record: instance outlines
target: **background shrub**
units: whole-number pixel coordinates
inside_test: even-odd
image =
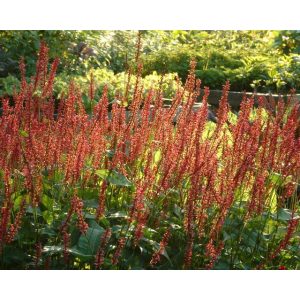
[[[176,73],[183,82],[187,79],[189,63],[194,58],[197,62],[197,74],[204,84],[214,89],[221,89],[226,80],[230,80],[232,89],[238,91],[251,91],[256,90],[260,92],[287,93],[292,88],[300,90],[300,57],[299,53],[300,45],[300,31],[193,31],[176,30],[172,31],[141,31],[142,41],[141,55],[143,60],[143,77],[155,73],[159,76],[163,74]],[[7,94],[11,96],[13,89],[13,82],[18,82],[10,76],[20,79],[17,71],[19,59],[23,55],[27,66],[26,76],[30,78],[35,72],[35,56],[42,40],[46,41],[50,48],[49,54],[50,62],[56,56],[60,57],[61,62],[58,69],[58,75],[57,96],[65,87],[63,80],[67,80],[69,75],[75,76],[74,80],[81,84],[88,80],[80,77],[89,76],[92,70],[104,70],[99,72],[99,85],[103,85],[112,74],[118,76],[114,80],[118,82],[123,75],[117,75],[124,72],[134,65],[135,53],[135,47],[137,31],[0,31],[0,87],[1,95]]]

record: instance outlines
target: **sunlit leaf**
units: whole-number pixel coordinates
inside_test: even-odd
[[[19,132],[20,136],[24,137],[28,137],[30,135],[24,130],[19,130]]]
[[[106,180],[112,184],[119,186],[132,186],[132,184],[124,175],[113,170],[108,176]]]

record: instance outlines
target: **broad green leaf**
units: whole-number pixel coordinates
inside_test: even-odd
[[[169,257],[167,252],[165,248],[162,253],[162,254],[169,262],[171,266],[173,265],[171,260],[170,257]]]
[[[52,211],[53,209],[54,200],[50,198],[50,197],[45,194],[43,194],[41,201],[44,206],[49,210]]]
[[[46,227],[41,230],[41,234],[44,235],[52,237],[56,236],[57,234],[53,228],[46,226],[48,227]]]
[[[97,208],[99,205],[99,201],[96,199],[89,199],[87,200],[83,199],[84,206],[87,208]]]
[[[99,223],[105,228],[106,228],[110,227],[110,223],[108,219],[105,217],[103,217],[99,219]]]
[[[108,175],[109,175],[109,170],[105,169],[100,169],[102,170],[96,170],[95,173],[97,175],[101,178],[105,180],[106,180]]]
[[[89,223],[89,227],[95,229],[102,231],[104,229],[94,220],[91,219],[87,222]]]
[[[281,187],[285,185],[290,182],[291,182],[292,178],[292,176],[285,176],[281,174],[273,172],[269,175],[269,177],[270,181],[275,185],[279,187]]]
[[[95,220],[96,219],[96,215],[94,214],[87,213],[84,215],[85,219],[91,220]]]
[[[29,195],[21,195],[17,196],[14,200],[14,209],[15,211],[18,210],[24,198],[27,204],[28,202],[29,204]]]
[[[42,216],[42,213],[39,207],[33,208],[32,206],[28,206],[26,210],[26,213],[33,214],[33,215],[36,214],[38,216]]]
[[[103,170],[98,170],[94,173],[104,180],[106,180],[111,184],[119,186],[132,186],[132,183],[122,174],[114,170],[110,171],[106,169],[101,169]]]
[[[68,250],[69,253],[75,255],[73,256],[79,257],[82,261],[86,261],[90,260],[94,258],[94,255],[90,254],[85,254],[85,252],[77,248],[79,247],[75,246]]]
[[[94,200],[98,199],[99,193],[99,189],[97,188],[89,188],[87,189],[80,189],[78,192],[78,196],[83,199],[84,203],[86,201],[96,201]]]
[[[61,183],[64,179],[64,173],[61,171],[57,170],[54,172],[53,181],[53,182],[57,183]]]
[[[53,215],[51,211],[47,210],[45,211],[44,212],[43,210],[42,215],[47,224],[50,225],[53,221]]]
[[[132,186],[132,184],[124,175],[113,170],[108,176],[107,179],[109,183],[119,186]]]
[[[113,227],[111,228],[113,233],[117,233],[121,231],[123,228],[123,226],[119,225],[113,225],[115,226],[111,226]]]
[[[108,218],[127,218],[128,216],[129,215],[125,212],[115,212],[117,213],[110,214],[106,217]]]
[[[84,255],[96,255],[98,247],[99,247],[101,237],[105,230],[102,227],[98,226],[98,228],[88,228],[87,233],[80,236],[76,249]]]
[[[275,189],[272,189],[272,190],[269,195],[270,207],[271,212],[275,212],[277,208],[277,194]]]
[[[174,204],[173,213],[179,218],[181,218],[183,214],[182,213],[182,209],[176,204]]]
[[[227,232],[223,230],[223,240],[224,242],[231,239],[231,235],[227,233]]]
[[[158,164],[161,159],[162,155],[161,150],[157,150],[154,154],[154,163],[155,165]]]
[[[230,263],[228,261],[222,260],[221,259],[217,262],[216,262],[213,268],[215,270],[230,270]]]
[[[279,220],[284,221],[289,221],[293,219],[295,220],[300,218],[300,216],[297,214],[295,214],[293,215],[291,210],[287,209],[285,209],[281,208],[280,210],[279,208],[278,214],[278,216],[277,214]]]
[[[28,137],[30,135],[24,130],[19,130],[19,132],[20,136],[24,137]]]

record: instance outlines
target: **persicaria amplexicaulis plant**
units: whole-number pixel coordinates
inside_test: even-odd
[[[128,72],[128,81],[134,71],[137,75],[134,90],[124,85],[124,94],[119,94],[113,99],[109,99],[107,86],[100,99],[94,99],[96,86],[92,74],[88,107],[76,85],[71,81],[68,94],[60,99],[54,99],[52,92],[59,60],[54,60],[49,69],[48,48],[42,43],[37,62],[36,75],[28,80],[24,61],[20,62],[21,86],[12,99],[1,99],[0,136],[0,236],[1,268],[11,268],[94,269],[270,269],[299,268],[299,185],[300,165],[299,104],[293,92],[287,99],[243,98],[238,115],[233,113],[228,102],[229,82],[225,84],[216,114],[216,124],[207,119],[210,108],[208,102],[209,88],[204,87],[204,94],[200,98],[201,82],[195,75],[195,62],[191,63],[190,73],[184,86],[179,85],[170,106],[165,106],[161,90],[144,91],[141,78],[142,64],[138,55],[141,43],[139,38],[136,64]]]

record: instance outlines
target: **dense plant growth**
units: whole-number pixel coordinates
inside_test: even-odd
[[[291,94],[287,103],[280,99],[278,103],[261,97],[256,105],[253,99],[244,98],[238,117],[231,112],[227,100],[230,84],[225,83],[217,115],[217,124],[207,121],[208,110],[207,99],[210,90],[206,87],[200,109],[194,111],[193,106],[198,96],[201,82],[196,77],[195,65],[192,61],[185,85],[178,84],[171,107],[164,107],[161,86],[145,91],[141,77],[142,65],[137,51],[134,84],[130,89],[132,74],[128,72],[124,92],[116,93],[113,105],[108,102],[109,87],[104,85],[100,100],[95,95],[95,80],[89,80],[89,99],[82,99],[81,91],[74,82],[70,82],[68,93],[57,103],[53,97],[53,87],[59,62],[55,60],[48,71],[48,49],[43,43],[39,53],[35,76],[26,81],[24,61],[20,62],[21,84],[12,101],[6,98],[2,99],[2,114],[0,118],[0,264],[1,268],[24,269],[274,269],[300,269],[299,197],[297,193],[300,165],[299,104]]]

